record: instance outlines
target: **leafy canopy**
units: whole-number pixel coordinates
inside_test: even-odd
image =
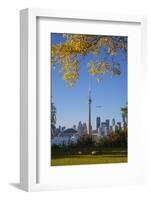
[[[83,57],[87,55],[92,55],[96,57],[95,61],[90,60],[87,64],[88,71],[90,75],[93,75],[98,82],[101,80],[103,74],[108,73],[112,76],[115,75],[120,75],[120,64],[114,60],[114,59],[120,51],[121,52],[126,56],[127,54],[127,37],[117,36],[105,36],[95,35],[75,34],[62,34],[63,38],[64,38],[63,42],[59,42],[51,45],[51,59],[52,67],[59,66],[59,71],[63,73],[62,79],[66,81],[70,86],[74,85],[79,78],[80,62]],[[104,57],[102,53],[101,55],[101,50],[105,51],[105,55]],[[51,36],[53,37],[54,32]]]

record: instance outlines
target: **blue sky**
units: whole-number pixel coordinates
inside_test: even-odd
[[[116,122],[122,120],[121,115],[120,108],[125,105],[126,105],[127,101],[127,64],[123,54],[119,52],[116,57],[116,61],[120,62],[121,75],[117,76],[112,76],[105,74],[99,84],[92,75],[89,75],[87,65],[87,61],[96,59],[96,57],[89,55],[85,56],[80,63],[80,78],[73,87],[69,87],[66,82],[62,80],[62,73],[60,73],[57,67],[51,69],[52,75],[52,99],[56,107],[57,111],[57,128],[60,124],[62,126],[66,126],[66,128],[73,127],[74,123],[77,126],[79,121],[86,122],[87,124],[88,118],[88,94],[89,88],[91,85],[92,101],[92,126],[94,130],[96,127],[96,117],[99,116],[101,117],[101,121],[105,121],[106,119],[110,119],[115,118]],[[52,40],[52,44],[64,41],[64,40],[60,34],[53,34]],[[96,106],[101,106],[101,108],[96,108]],[[105,56],[105,52],[101,52],[104,54]]]

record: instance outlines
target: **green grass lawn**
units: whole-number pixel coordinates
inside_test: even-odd
[[[117,163],[121,163],[128,162],[127,155],[127,153],[125,152],[121,152],[117,153],[109,152],[111,153],[106,153],[99,155],[66,155],[59,157],[53,158],[51,161],[51,166],[56,166],[73,165],[92,164],[94,164]]]

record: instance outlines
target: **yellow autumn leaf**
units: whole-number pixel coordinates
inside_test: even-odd
[[[90,61],[87,63],[87,67],[91,67],[93,63],[94,62]]]
[[[68,74],[69,73],[64,73],[64,74],[62,78],[63,80],[67,80]]]
[[[76,78],[77,77],[76,72],[68,72],[64,73],[64,74],[62,78],[64,80],[73,80],[73,82]]]
[[[111,48],[109,47],[107,51],[109,54],[111,52]]]
[[[95,67],[91,67],[89,70],[89,72],[91,75],[95,75],[97,72],[96,68]]]
[[[99,74],[103,74],[105,71],[105,69],[104,68],[100,68],[98,71]]]

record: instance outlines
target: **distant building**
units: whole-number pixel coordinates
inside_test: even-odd
[[[106,126],[106,122],[101,122],[101,128],[105,127]]]
[[[102,131],[100,126],[97,130],[99,136],[102,136]]]
[[[112,122],[112,126],[115,126],[115,119],[113,117]]]
[[[118,131],[118,125],[116,125],[112,126],[113,133],[114,132]]]
[[[113,131],[113,127],[111,126],[110,125],[109,132],[111,133]]]
[[[108,129],[110,125],[109,120],[108,118],[106,121],[106,126]]]
[[[64,130],[62,134],[65,135],[72,135],[77,134],[77,131],[76,130],[72,128],[67,128],[69,129]]]
[[[87,128],[87,124],[85,123],[83,123],[83,134],[87,134],[88,132]]]
[[[110,122],[108,118],[106,121],[107,135],[109,132]]]
[[[81,120],[78,125],[78,126],[77,130],[79,135],[81,135],[83,131],[83,128]]]
[[[102,118],[98,117],[96,119],[96,129],[100,128],[101,126],[101,119]]]
[[[56,144],[57,145],[68,145],[72,143],[77,143],[79,136],[80,135],[78,135],[76,130],[72,128],[68,128],[70,129],[67,129],[62,132],[57,136],[53,138],[52,137],[51,143],[52,145]]]
[[[108,134],[107,129],[107,127],[106,122],[102,122],[101,125],[101,135],[104,136]]]
[[[118,130],[121,130],[121,122],[117,122]]]
[[[87,124],[86,123],[82,123],[81,120],[78,125],[78,126],[77,130],[79,135],[83,135],[88,134]]]

